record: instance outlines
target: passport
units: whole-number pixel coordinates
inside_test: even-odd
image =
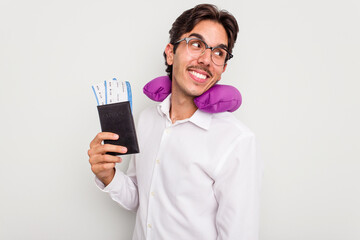
[[[123,102],[114,103],[110,104],[100,105],[97,106],[102,132],[110,132],[118,134],[119,138],[116,140],[104,140],[104,144],[109,144],[125,146],[128,150],[125,154],[121,153],[112,152],[108,152],[107,154],[114,155],[123,155],[130,154],[139,153],[139,149],[135,126],[131,109],[130,103],[128,100]]]

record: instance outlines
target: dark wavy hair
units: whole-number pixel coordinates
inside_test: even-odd
[[[174,43],[179,40],[182,35],[186,33],[191,31],[200,21],[205,20],[212,20],[221,24],[224,28],[227,34],[228,40],[228,51],[231,53],[237,38],[237,36],[239,29],[237,22],[234,16],[225,10],[219,10],[215,5],[209,4],[200,4],[188,10],[187,10],[180,15],[175,21],[172,25],[172,27],[169,32],[170,36],[170,43],[174,45],[173,52],[174,50],[174,54],[178,45]],[[172,78],[172,65],[168,65],[166,60],[166,56],[165,51],[163,54],[165,59],[166,71],[171,80]]]

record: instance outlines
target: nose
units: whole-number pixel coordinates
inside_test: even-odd
[[[209,66],[212,60],[211,59],[212,50],[210,49],[205,49],[205,51],[199,56],[198,61],[198,62],[203,64],[207,66]]]

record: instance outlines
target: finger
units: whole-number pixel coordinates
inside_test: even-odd
[[[125,153],[127,152],[127,148],[123,146],[116,145],[110,144],[106,144],[102,145],[99,145],[94,147],[88,151],[89,156],[99,154],[105,154],[108,152]]]
[[[89,159],[90,164],[93,165],[104,163],[120,163],[122,161],[121,157],[114,156],[106,154],[104,155],[97,154],[99,155],[95,155]]]
[[[91,148],[95,146],[95,145],[99,145],[104,140],[116,140],[120,137],[117,134],[109,132],[101,132],[97,134],[95,138],[91,141],[90,146]]]
[[[96,174],[97,173],[99,173],[103,171],[110,170],[114,168],[115,168],[115,163],[103,163],[99,164],[96,164],[91,166],[92,171]]]

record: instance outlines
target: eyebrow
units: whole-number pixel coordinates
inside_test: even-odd
[[[188,36],[190,37],[195,37],[200,39],[205,42],[205,41],[202,35],[197,33],[193,33]],[[227,45],[223,44],[220,44],[214,47],[216,47],[224,48],[224,49],[228,50],[228,49]]]

